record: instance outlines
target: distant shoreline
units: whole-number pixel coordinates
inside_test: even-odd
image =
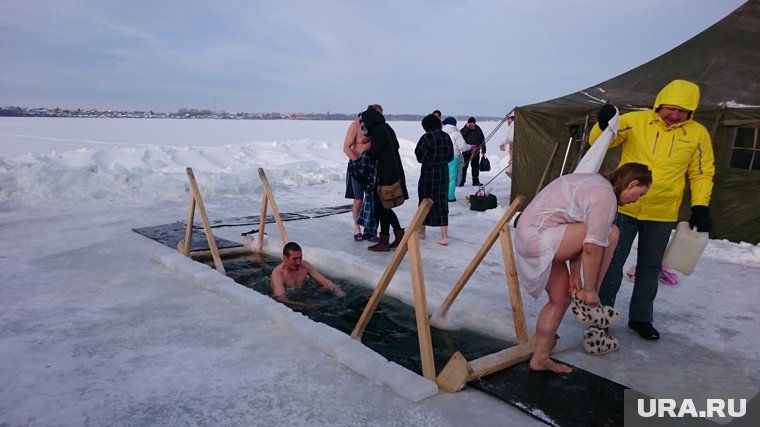
[[[181,109],[175,113],[163,112],[141,111],[92,110],[49,108],[39,108],[5,107],[0,109],[0,117],[45,117],[68,118],[129,118],[152,119],[206,119],[229,120],[315,120],[350,121],[355,119],[356,114],[330,113],[263,113],[213,112],[209,110]],[[384,117],[389,121],[420,121],[425,115],[409,114],[388,114]],[[500,121],[504,117],[482,116],[476,118],[482,121]],[[465,121],[470,116],[453,116],[460,121]]]

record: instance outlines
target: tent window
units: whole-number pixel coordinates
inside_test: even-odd
[[[760,128],[737,128],[735,133],[730,166],[734,168],[760,171]]]

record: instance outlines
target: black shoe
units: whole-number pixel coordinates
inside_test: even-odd
[[[456,202],[456,199],[448,199],[448,202]]]
[[[660,338],[660,334],[653,326],[651,322],[641,322],[637,321],[629,320],[628,325],[629,328],[635,331],[643,338],[649,340],[656,340]]]
[[[474,186],[480,186],[481,184],[480,182],[476,181],[471,184]]]

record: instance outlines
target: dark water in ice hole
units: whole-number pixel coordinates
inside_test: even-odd
[[[389,360],[420,374],[422,371],[414,308],[388,295],[383,295],[362,336],[362,343]],[[288,298],[296,301],[316,304],[313,309],[292,309],[305,315],[314,321],[328,325],[349,335],[358,321],[372,293],[373,289],[353,284],[331,275],[330,279],[341,287],[349,296],[337,299],[331,292],[308,280],[304,287],[288,293]],[[503,349],[514,344],[469,331],[448,331],[431,327],[431,331],[436,371],[440,372],[456,350],[460,351],[468,361]],[[273,269],[280,263],[282,259],[260,254],[252,254],[224,260],[224,265],[229,277],[241,284],[265,295],[270,295],[269,277]]]

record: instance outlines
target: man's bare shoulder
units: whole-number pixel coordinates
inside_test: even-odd
[[[272,276],[279,275],[281,276],[283,273],[284,267],[284,263],[283,265],[282,263],[273,269],[271,274]]]

